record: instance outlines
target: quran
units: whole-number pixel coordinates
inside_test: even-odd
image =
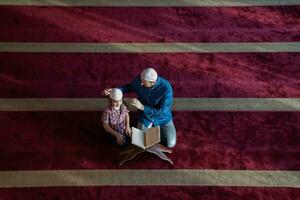
[[[123,165],[126,161],[128,161],[132,159],[139,154],[143,153],[144,152],[148,152],[154,154],[159,157],[159,158],[168,162],[173,165],[173,161],[164,154],[165,153],[172,153],[172,150],[167,148],[160,144],[160,127],[155,127],[149,128],[145,131],[132,127],[132,144],[130,145],[124,150],[120,152],[119,165],[119,166]]]
[[[160,127],[158,126],[159,127],[154,127],[150,128],[145,131],[143,131],[134,127],[132,127],[132,144],[133,144],[143,149],[147,149],[153,146],[158,143],[160,143]]]

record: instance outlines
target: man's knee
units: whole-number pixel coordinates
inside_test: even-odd
[[[176,136],[171,138],[167,141],[167,147],[169,148],[173,148],[176,144]]]
[[[165,136],[163,137],[165,140],[164,142],[167,147],[169,148],[173,148],[176,144],[176,130],[174,126],[172,127],[171,127],[166,130],[164,130],[162,134]]]
[[[162,144],[168,147],[169,148],[173,148],[176,144],[176,131],[173,121],[170,121],[169,123],[161,127],[161,134]]]

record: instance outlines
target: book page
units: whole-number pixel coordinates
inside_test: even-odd
[[[134,127],[132,127],[132,144],[133,144],[142,148],[145,149],[144,138],[145,136],[144,135],[145,133],[141,130]]]
[[[145,144],[146,148],[150,147],[160,142],[160,127],[158,126],[159,127],[155,127],[148,129],[146,133],[145,134],[145,139],[146,137]]]

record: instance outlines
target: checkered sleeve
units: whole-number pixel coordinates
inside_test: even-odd
[[[102,114],[102,123],[109,124],[109,113],[106,109]]]

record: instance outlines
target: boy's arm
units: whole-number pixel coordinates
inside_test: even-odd
[[[119,134],[120,136],[120,134],[109,126],[109,124],[102,122],[104,123],[102,123],[105,130],[106,131],[111,134],[117,137]]]
[[[108,124],[104,123],[103,122],[103,126],[106,131],[116,137],[117,142],[120,146],[121,145],[125,142],[125,138],[124,135],[121,134],[112,129]]]
[[[126,118],[126,127],[130,127],[130,118],[129,113],[127,113]]]
[[[131,131],[130,122],[130,118],[129,113],[127,113],[126,118],[126,134],[130,136],[131,136]]]
[[[116,137],[117,137],[122,134],[120,134],[112,128],[109,126],[109,113],[105,111],[102,113],[102,123],[105,130],[106,131],[111,134],[115,136]]]

